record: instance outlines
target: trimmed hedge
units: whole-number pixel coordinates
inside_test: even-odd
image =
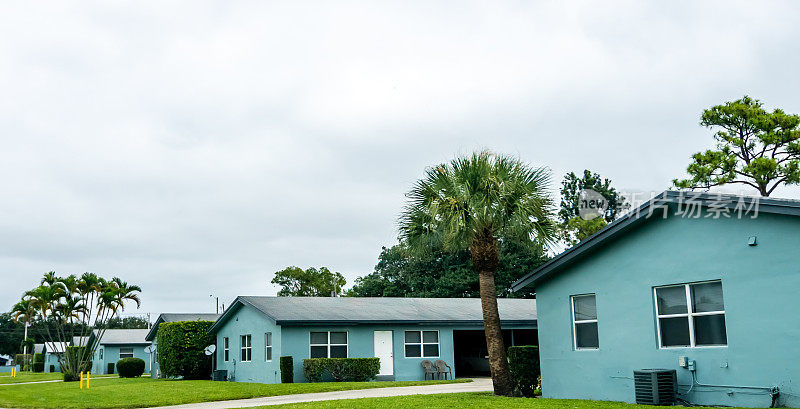
[[[509,366],[513,383],[517,392],[521,395],[527,397],[534,397],[536,389],[538,385],[540,375],[539,346],[517,346],[508,348]]]
[[[380,368],[380,362],[379,358],[314,358],[312,359],[303,359],[303,372],[308,382],[319,382],[329,377],[338,382],[352,381],[359,382],[363,382],[371,380],[375,378],[379,372]]]
[[[281,383],[293,383],[293,356],[281,356],[280,359]]]
[[[131,378],[140,377],[144,373],[145,367],[145,363],[143,359],[137,358],[123,358],[117,362],[117,370],[120,378]]]
[[[45,364],[45,358],[44,354],[40,353],[35,353],[33,359],[33,372],[40,373],[40,372],[44,372]]]
[[[158,361],[160,371],[165,377],[174,378],[182,377],[186,379],[211,379],[211,357],[205,355],[204,351],[207,346],[215,343],[214,337],[207,330],[213,325],[212,321],[199,321],[165,322],[159,324],[157,335]]]

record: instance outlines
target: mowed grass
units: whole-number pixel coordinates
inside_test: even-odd
[[[62,373],[42,373],[22,372],[18,372],[16,377],[11,377],[11,373],[4,372],[0,374],[0,385],[5,384],[17,383],[32,382],[43,381],[58,380],[62,379]]]
[[[476,393],[463,393],[402,396],[398,397],[376,398],[313,402],[262,407],[259,409],[356,409],[369,408],[414,409],[425,408],[448,409],[572,409],[652,409],[652,406],[630,404],[618,402],[579,400],[571,400],[532,398],[510,398],[493,396],[491,392],[480,392]]]
[[[224,400],[307,393],[400,386],[408,386],[458,382],[462,381],[367,382],[272,384],[257,384],[234,382],[155,380],[146,378],[123,379],[119,378],[92,378],[90,389],[80,390],[77,382],[66,383],[62,382],[22,385],[0,386],[0,407],[15,408],[58,408],[73,409],[138,408]]]

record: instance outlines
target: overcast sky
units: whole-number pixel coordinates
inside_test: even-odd
[[[0,241],[1,308],[9,307],[46,272],[115,274],[143,288],[141,313],[214,311],[213,293],[227,303],[237,295],[274,295],[277,289],[269,284],[274,272],[288,266],[325,266],[343,273],[349,281],[373,270],[381,247],[396,243],[396,222],[406,192],[427,167],[483,147],[514,155],[532,164],[551,168],[555,187],[566,172],[589,168],[611,178],[621,190],[661,191],[683,173],[692,153],[712,146],[711,132],[697,125],[702,109],[747,94],[793,113],[800,113],[800,5],[795,2],[590,2],[336,2],[196,1],[180,2],[19,2],[0,6]],[[780,189],[774,196],[800,198],[799,189]]]

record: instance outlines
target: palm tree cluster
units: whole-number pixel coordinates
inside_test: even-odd
[[[512,242],[533,247],[550,245],[555,241],[554,203],[549,194],[550,175],[547,169],[530,167],[517,158],[480,151],[428,169],[424,178],[418,181],[407,195],[408,202],[400,219],[400,237],[410,248],[422,252],[439,247],[454,251],[469,249],[473,270],[478,274],[484,326],[495,394],[507,396],[514,393],[501,331],[494,275],[498,268],[500,244],[504,242]]]
[[[39,286],[24,293],[22,300],[13,307],[12,314],[16,321],[30,323],[36,320],[55,322],[54,329],[45,324],[45,338],[50,345],[68,345],[76,337],[87,341],[94,329],[95,341],[90,345],[77,345],[85,348],[74,354],[66,353],[57,355],[66,380],[73,379],[75,374],[87,368],[106,329],[109,321],[124,310],[126,302],[134,302],[138,308],[141,302],[139,295],[141,288],[135,285],[131,285],[117,277],[108,280],[92,273],[85,273],[81,276],[71,275],[64,277],[58,277],[54,271],[44,274]]]

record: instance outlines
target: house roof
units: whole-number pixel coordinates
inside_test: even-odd
[[[86,346],[88,343],[90,337],[88,336],[74,336],[72,341],[72,345],[75,346]]]
[[[528,287],[534,288],[536,284],[549,277],[562,271],[572,263],[577,261],[652,217],[659,218],[664,216],[663,211],[674,211],[680,205],[686,210],[690,206],[698,206],[703,208],[728,209],[735,218],[738,210],[750,210],[750,215],[761,213],[800,216],[800,200],[781,199],[702,192],[687,192],[665,191],[611,223],[595,234],[556,256],[546,263],[517,281],[510,286],[513,292]]]
[[[102,334],[102,338],[99,345],[116,345],[139,344],[146,345],[151,343],[145,339],[149,329],[108,329]],[[98,330],[93,331],[93,338],[96,338],[98,334]]]
[[[67,342],[45,342],[45,346],[47,354],[48,353],[64,353],[68,344]]]
[[[199,321],[216,321],[220,316],[220,314],[208,313],[162,313],[157,318],[153,326],[149,331],[145,339],[152,342],[156,337],[159,324],[163,322]]]
[[[384,297],[283,297],[261,296],[239,296],[210,329],[213,333],[242,306],[250,306],[280,325],[327,324],[411,323],[453,323],[482,325],[483,324],[481,302],[479,298],[406,298]],[[523,324],[536,325],[536,301],[532,299],[498,299],[498,306],[502,323],[510,324]]]
[[[44,346],[46,346],[42,343],[43,344],[34,344],[34,349],[33,347],[34,353],[43,353],[44,351]]]

